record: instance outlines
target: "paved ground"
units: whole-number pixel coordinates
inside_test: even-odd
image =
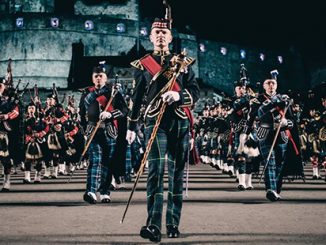
[[[161,244],[249,244],[325,244],[326,238],[326,208],[326,182],[322,180],[311,180],[311,168],[306,167],[307,181],[297,180],[290,183],[286,181],[282,194],[283,200],[276,203],[271,203],[265,199],[265,193],[262,185],[258,186],[256,179],[254,182],[255,190],[242,192],[237,191],[235,180],[206,165],[191,166],[188,197],[185,199],[180,228],[182,235],[180,239],[169,239],[163,235]],[[120,190],[112,192],[112,203],[106,204],[89,205],[82,200],[85,184],[85,171],[79,170],[74,176],[71,183],[67,183],[68,176],[61,176],[56,180],[47,180],[38,185],[34,184],[22,184],[22,172],[13,177],[12,189],[10,193],[0,193],[0,244],[149,244],[138,235],[141,226],[146,222],[146,212],[145,175],[142,177],[124,222],[120,224],[132,183],[126,184],[127,190]]]

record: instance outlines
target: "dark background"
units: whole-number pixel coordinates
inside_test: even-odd
[[[196,34],[198,38],[206,39],[256,47],[267,48],[274,48],[287,50],[291,48],[298,50],[308,59],[312,62],[323,62],[325,58],[326,16],[326,9],[323,5],[322,1],[291,1],[293,0],[274,1],[260,0],[262,1],[250,0],[243,1],[239,0],[226,0],[222,1],[210,0],[170,0],[169,3],[172,9],[173,26],[177,28],[179,32],[183,32]],[[165,10],[161,0],[140,0],[140,10],[141,18],[150,21],[155,17],[164,17]]]

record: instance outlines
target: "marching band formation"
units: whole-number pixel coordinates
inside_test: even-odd
[[[260,166],[264,166],[263,171],[267,198],[272,201],[276,201],[280,199],[281,186],[283,177],[287,176],[304,179],[303,166],[311,162],[313,169],[313,179],[321,179],[321,171],[325,169],[326,161],[325,149],[326,133],[326,97],[314,98],[320,103],[315,105],[311,99],[310,104],[306,104],[285,94],[276,93],[277,85],[277,71],[271,71],[271,78],[266,79],[263,83],[264,92],[260,94],[254,93],[249,85],[248,80],[244,72],[245,68],[241,65],[239,81],[235,83],[234,96],[204,107],[201,114],[195,120],[196,137],[195,141],[202,163],[210,165],[223,173],[235,178],[238,183],[237,188],[241,191],[253,189],[252,180],[252,173],[259,174]],[[310,95],[314,95],[312,91],[308,91]]]
[[[305,179],[303,168],[304,164],[312,163],[313,169],[313,179],[322,179],[322,170],[326,168],[326,97],[317,98],[318,104],[303,104],[291,95],[278,93],[277,70],[271,71],[271,75],[262,82],[262,93],[255,93],[250,84],[246,68],[242,63],[240,70],[240,79],[234,83],[234,98],[225,97],[220,101],[205,106],[198,116],[194,117],[192,111],[199,97],[200,91],[190,65],[195,61],[184,52],[178,55],[171,54],[168,47],[172,39],[170,19],[168,15],[165,19],[157,19],[153,22],[150,39],[154,46],[154,52],[133,62],[135,84],[132,95],[122,90],[121,85],[108,79],[108,66],[102,62],[93,68],[92,79],[93,85],[82,90],[82,94],[78,107],[72,94],[65,105],[59,101],[59,95],[54,85],[43,107],[36,85],[27,107],[22,100],[22,95],[26,89],[20,91],[13,84],[11,69],[9,64],[6,77],[0,80],[0,160],[3,167],[3,183],[2,192],[8,192],[10,188],[10,177],[13,172],[12,168],[20,164],[25,173],[23,182],[27,184],[34,183],[41,183],[43,179],[58,178],[58,174],[73,174],[76,168],[87,166],[87,181],[83,199],[90,204],[98,203],[97,191],[103,204],[111,202],[110,187],[114,181],[119,183],[121,175],[117,174],[114,170],[118,157],[124,156],[122,163],[124,172],[122,176],[126,181],[131,181],[131,172],[143,172],[145,162],[148,166],[147,195],[147,204],[148,216],[145,224],[140,231],[140,236],[155,242],[161,241],[161,232],[163,205],[163,180],[165,164],[168,164],[169,187],[166,215],[167,234],[169,238],[177,238],[180,234],[179,227],[182,205],[184,169],[186,162],[208,164],[237,181],[236,187],[240,192],[255,189],[252,180],[255,173],[260,181],[264,179],[267,199],[273,202],[280,200],[283,180],[286,177]],[[123,120],[128,121],[128,125],[124,129]],[[31,177],[31,171],[34,167],[35,175]]]

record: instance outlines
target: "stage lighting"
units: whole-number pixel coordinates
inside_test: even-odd
[[[265,59],[265,54],[261,53],[259,55],[259,59],[262,61],[266,60]]]
[[[126,32],[126,27],[124,23],[118,23],[116,27],[116,31],[120,33],[122,33]]]
[[[51,25],[53,28],[57,28],[59,25],[59,19],[55,17],[50,19],[52,20],[50,21]]]
[[[86,30],[93,30],[94,29],[94,25],[93,21],[89,20],[86,20],[84,25]]]
[[[222,55],[226,55],[227,53],[227,48],[223,47],[220,48],[220,52]]]
[[[243,59],[247,58],[246,57],[246,51],[242,49],[240,51],[240,57]]]
[[[204,44],[200,43],[199,46],[200,53],[201,52],[205,52],[206,50],[206,48]]]
[[[18,28],[22,28],[24,25],[24,19],[21,17],[20,17],[16,19],[16,27]]]
[[[279,63],[282,64],[283,62],[283,57],[282,56],[278,56],[277,58]]]
[[[147,36],[148,34],[148,32],[147,27],[141,27],[140,31],[140,35],[143,36]]]

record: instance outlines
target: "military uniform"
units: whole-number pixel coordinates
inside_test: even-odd
[[[45,158],[46,166],[45,173],[43,177],[48,178],[50,177],[50,173],[49,169],[53,166],[53,171],[51,177],[56,179],[59,171],[62,175],[65,170],[64,159],[64,155],[67,148],[67,144],[64,133],[63,128],[63,124],[67,121],[69,117],[61,104],[58,104],[58,99],[55,94],[51,94],[47,96],[56,100],[56,104],[48,107],[44,110],[44,117],[49,127],[49,131],[47,135],[47,143],[48,151]]]
[[[34,183],[38,183],[42,181],[41,180],[42,162],[45,156],[47,147],[46,140],[46,136],[49,130],[49,127],[46,122],[36,110],[34,113],[30,113],[26,115],[25,122],[25,177],[23,181],[25,183],[31,183],[31,176],[30,178],[31,171],[31,166],[35,163],[34,167],[36,171],[35,174]],[[36,108],[34,103],[30,103],[27,108],[32,107]]]
[[[289,98],[280,94],[276,94],[271,96],[265,93],[264,92],[252,105],[250,118],[258,118],[256,134],[259,141],[260,151],[267,166],[265,172],[265,179],[266,197],[272,201],[276,201],[280,199],[281,187],[282,189],[283,170],[285,162],[285,155],[288,143],[291,143],[291,134],[289,130],[294,125],[291,119],[291,114],[288,110],[285,116],[286,120],[286,126],[282,127],[278,136],[270,158],[268,162],[266,162],[268,154],[271,149],[273,140],[276,134],[276,130],[281,119],[285,108],[289,102]]]
[[[307,137],[307,141],[308,153],[310,157],[310,160],[312,164],[313,175],[313,179],[321,179],[320,171],[322,167],[323,158],[323,150],[322,143],[320,135],[320,132],[325,123],[321,119],[319,110],[313,113],[315,113],[312,117],[308,118],[307,126],[306,127]]]
[[[84,195],[84,200],[92,204],[96,204],[96,194],[99,190],[102,202],[110,202],[110,192],[109,188],[112,180],[112,167],[114,163],[113,157],[116,149],[116,140],[118,136],[118,130],[117,119],[126,116],[128,109],[121,92],[117,92],[110,107],[106,111],[110,113],[111,117],[101,121],[100,126],[95,135],[88,148],[89,164],[87,171],[87,178],[86,191]],[[79,104],[81,121],[85,129],[85,133],[88,138],[91,135],[99,119],[100,115],[103,111],[111,97],[113,87],[112,83],[104,85],[100,90],[94,86],[87,88],[85,92],[82,96]],[[100,65],[94,68],[93,73],[105,73],[107,68]]]
[[[231,116],[233,131],[234,131],[235,151],[236,170],[238,174],[238,178],[239,182],[238,189],[241,190],[246,190],[246,178],[250,177],[246,175],[246,156],[244,152],[244,145],[246,137],[248,133],[247,119],[249,111],[249,101],[250,99],[248,95],[243,95],[242,97],[236,98],[233,103],[233,112]],[[248,172],[249,175],[252,172]]]
[[[166,221],[167,227],[178,227],[180,222],[183,194],[183,174],[186,161],[187,162],[189,146],[190,124],[189,120],[185,111],[192,107],[197,100],[199,95],[199,90],[194,73],[189,66],[187,71],[183,72],[177,79],[177,83],[180,100],[167,106],[151,148],[148,157],[147,202],[147,210],[148,216],[145,228],[154,226],[160,233],[162,221],[163,201],[163,184],[164,168],[167,157],[169,182]],[[166,84],[164,81],[153,81],[153,77],[157,72],[153,74],[150,67],[147,67],[146,60],[148,57],[154,64],[160,68],[165,69],[170,65],[170,60],[173,55],[169,52],[155,52],[131,63],[134,68],[135,87],[132,99],[133,105],[132,109],[129,115],[129,130],[134,131],[141,116],[139,112],[142,104],[145,104],[146,111],[144,116],[145,122],[145,140],[147,143],[150,137],[162,104],[161,91]],[[193,60],[187,57],[186,59],[190,64]],[[142,237],[146,237],[142,229],[141,233]]]
[[[11,123],[13,121],[19,116],[19,109],[18,104],[14,101],[5,93],[7,92],[6,88],[2,87],[4,90],[2,94],[0,94],[0,160],[3,165],[4,169],[4,181],[2,191],[9,191],[10,187],[10,176],[12,165],[12,160],[9,152],[10,144],[13,143],[11,139],[11,133],[13,129]],[[5,86],[6,82],[4,79],[0,79],[1,86]]]

